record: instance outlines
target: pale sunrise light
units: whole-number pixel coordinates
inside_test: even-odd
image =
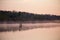
[[[0,10],[9,10],[22,11],[33,13],[42,14],[51,14],[60,15],[60,1],[58,0],[0,0]]]

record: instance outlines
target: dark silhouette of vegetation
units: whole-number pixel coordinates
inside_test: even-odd
[[[35,21],[48,20],[60,20],[60,16],[52,15],[46,15],[40,14],[42,15],[38,14],[35,14],[26,12],[22,12],[10,11],[4,11],[0,10],[0,21],[18,21],[22,22],[27,21]]]
[[[20,24],[20,26],[18,27],[5,27],[7,28],[3,27],[0,27],[0,32],[5,31],[9,30],[8,31],[14,30],[13,31],[17,30],[21,30],[22,28],[22,22],[27,22],[31,21],[29,22],[38,21],[51,21],[56,20],[60,20],[60,16],[54,15],[49,15],[45,14],[47,15],[39,14],[35,14],[26,12],[22,12],[18,11],[20,12],[12,11],[4,11],[0,10],[0,23],[5,22],[12,22],[10,21],[14,22],[12,21],[17,22],[21,23]],[[23,29],[28,29],[28,27],[27,27]],[[32,28],[33,28],[33,27],[32,26]]]

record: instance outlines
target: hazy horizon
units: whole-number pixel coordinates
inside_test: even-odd
[[[60,15],[60,0],[0,0],[0,10],[5,10],[14,11],[12,10],[19,11],[26,12],[38,14],[49,14]]]

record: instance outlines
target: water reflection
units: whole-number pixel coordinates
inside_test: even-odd
[[[2,23],[4,24],[0,24],[0,32],[7,31],[18,31],[16,30],[20,31],[23,30],[27,30],[39,28],[51,28],[56,27],[60,27],[60,23],[18,23],[10,24]]]

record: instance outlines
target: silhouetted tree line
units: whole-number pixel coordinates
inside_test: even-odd
[[[35,14],[26,12],[22,12],[18,11],[20,12],[12,11],[4,11],[0,10],[0,24],[3,20],[3,22],[6,21],[13,21],[17,22],[18,20],[18,22],[31,21],[41,21],[54,20],[60,20],[60,16],[54,15],[49,15],[45,14],[47,15],[39,14]],[[12,31],[21,30],[22,28],[22,24],[21,22],[19,27],[0,27],[0,32],[5,31],[11,31],[14,30]],[[23,29],[28,29],[28,27],[24,28]],[[32,28],[33,28],[33,27],[32,26]]]
[[[18,11],[20,12],[12,11],[4,11],[0,10],[0,21],[34,21],[47,20],[60,20],[60,16],[52,15],[46,15],[40,14],[42,15],[38,14],[35,14],[26,12],[22,12]]]

